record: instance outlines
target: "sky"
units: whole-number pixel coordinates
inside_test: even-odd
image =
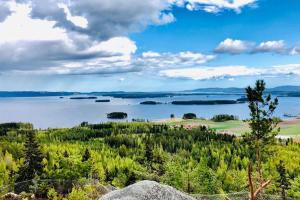
[[[142,0],[0,0],[0,90],[5,91],[114,91],[174,91],[210,87],[243,87],[253,84],[258,79],[265,79],[269,87],[284,85],[300,85],[300,0]]]

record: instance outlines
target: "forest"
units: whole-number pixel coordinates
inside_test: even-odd
[[[85,179],[97,179],[100,183],[105,185],[110,184],[117,187],[123,187],[142,179],[155,180],[173,186],[183,191],[190,193],[212,194],[238,192],[247,190],[247,166],[249,161],[254,161],[254,154],[248,144],[238,138],[228,135],[219,135],[210,130],[201,127],[191,130],[179,129],[169,129],[168,126],[137,122],[135,123],[116,123],[94,124],[76,127],[69,129],[51,129],[37,132],[37,139],[40,144],[43,157],[42,162],[42,170],[39,179],[66,180],[81,181]],[[279,195],[280,189],[277,185],[278,174],[276,167],[282,159],[285,165],[290,182],[290,186],[287,192],[290,197],[300,198],[300,145],[291,141],[278,141],[277,143],[269,147],[268,152],[263,159],[263,167],[265,171],[265,176],[273,180],[266,192]],[[34,130],[12,128],[1,137],[0,166],[0,187],[12,184],[16,181],[17,174],[24,162],[24,144],[27,132]],[[41,195],[45,196],[56,186],[49,183],[46,188],[41,187]]]
[[[251,118],[251,133],[245,133],[242,138],[227,134],[219,134],[209,128],[200,126],[189,130],[184,128],[149,122],[113,122],[94,124],[84,123],[72,128],[37,130],[30,124],[16,123],[0,124],[0,191],[1,195],[9,191],[22,192],[34,192],[37,197],[55,199],[87,199],[93,188],[75,186],[90,180],[99,184],[121,188],[141,180],[154,180],[174,187],[182,191],[192,194],[220,194],[246,191],[259,189],[263,187],[265,194],[279,195],[283,194],[292,199],[300,199],[300,144],[290,139],[285,140],[275,139],[276,131],[276,124],[271,115],[278,104],[277,101],[263,95],[263,82],[257,84],[255,89],[247,88]],[[259,102],[263,104],[268,112],[262,112]],[[262,91],[260,98],[256,97],[258,91]]]

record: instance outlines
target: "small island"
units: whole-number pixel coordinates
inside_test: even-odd
[[[71,97],[69,98],[73,100],[77,100],[90,99],[97,99],[97,97],[91,96],[83,97],[85,96],[81,96],[79,97]]]
[[[248,99],[247,97],[240,97],[242,98],[238,98],[237,101],[239,103],[245,103],[249,100]]]
[[[161,102],[151,101],[143,101],[145,102],[141,102],[140,104],[145,105],[152,105],[163,104]]]
[[[99,100],[95,100],[95,102],[110,102],[110,99],[97,99]]]
[[[183,119],[196,119],[197,117],[197,115],[193,113],[186,113],[183,115]]]
[[[123,112],[111,112],[113,113],[108,113],[107,116],[107,118],[112,119],[124,119],[128,117],[127,113]]]
[[[190,101],[172,101],[171,104],[178,105],[215,105],[232,104],[236,104],[239,102],[235,100],[192,100]]]

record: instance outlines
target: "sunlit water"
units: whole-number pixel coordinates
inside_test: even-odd
[[[96,103],[95,100],[72,100],[67,97],[61,99],[58,97],[45,97],[23,98],[0,98],[0,122],[29,122],[33,123],[35,127],[39,128],[58,127],[72,127],[79,124],[84,121],[91,123],[97,123],[107,121],[106,114],[110,112],[120,111],[128,113],[128,118],[125,120],[131,121],[132,118],[139,118],[151,120],[155,120],[169,118],[171,113],[178,117],[182,117],[183,113],[191,112],[196,113],[198,117],[210,118],[214,115],[219,114],[232,114],[237,116],[241,119],[246,119],[249,115],[247,104],[219,105],[173,105],[168,103],[174,100],[202,100],[207,99],[211,100],[224,99],[230,99],[234,100],[241,97],[236,95],[207,95],[200,96],[196,96],[183,96],[164,98],[125,99],[111,98],[111,102],[107,103]],[[295,115],[300,114],[300,98],[296,97],[279,97],[280,104],[275,115],[284,118],[283,113],[287,113]],[[164,103],[157,105],[140,105],[139,103],[147,100],[158,101]],[[97,99],[107,99],[107,97],[100,97]]]

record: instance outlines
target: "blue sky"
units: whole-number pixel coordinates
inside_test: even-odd
[[[129,0],[125,2],[120,0],[76,0],[47,0],[43,1],[33,0],[5,0],[0,2],[0,90],[96,91],[160,91],[181,90],[208,87],[243,87],[254,83],[255,79],[264,78],[270,87],[282,85],[300,85],[300,0],[290,0],[283,2],[279,0],[146,0]]]

